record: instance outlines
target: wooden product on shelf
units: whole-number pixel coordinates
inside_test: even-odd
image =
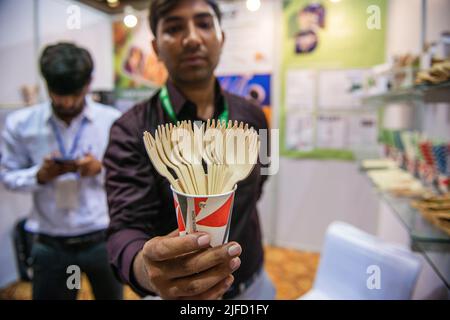
[[[437,196],[424,196],[421,200],[412,202],[412,206],[418,209],[422,216],[433,224],[438,228],[446,233],[450,236],[450,193],[445,194]]]

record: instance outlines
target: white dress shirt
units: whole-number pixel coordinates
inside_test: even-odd
[[[101,173],[94,177],[81,177],[77,174],[71,173],[60,176],[53,181],[43,185],[38,184],[36,175],[46,156],[59,150],[57,139],[51,124],[52,120],[57,126],[66,150],[70,150],[82,122],[86,122],[80,134],[80,139],[73,157],[83,157],[88,151],[98,160],[102,160],[109,138],[109,130],[114,121],[120,116],[120,112],[110,107],[95,102],[86,97],[86,104],[82,113],[70,122],[69,126],[54,115],[49,102],[22,109],[10,114],[7,118],[1,141],[0,179],[9,190],[32,192],[33,196],[33,208],[25,227],[30,231],[56,236],[75,236],[107,228],[109,220],[105,191],[103,185],[103,174]],[[76,208],[61,208],[57,206],[56,197],[58,181],[75,179],[77,187],[78,203]]]

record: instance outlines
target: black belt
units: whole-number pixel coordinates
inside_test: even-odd
[[[232,299],[243,293],[246,290],[252,285],[258,276],[262,273],[263,269],[263,265],[262,264],[254,274],[247,280],[243,282],[235,284],[233,284],[227,292],[223,295],[223,299]]]
[[[68,237],[62,236],[53,236],[42,234],[36,234],[36,241],[50,246],[62,247],[68,249],[79,249],[86,248],[99,243],[105,241],[106,237],[105,230],[101,230],[90,233],[77,236],[72,236]]]

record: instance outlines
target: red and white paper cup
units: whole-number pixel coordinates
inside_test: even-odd
[[[180,236],[195,232],[207,232],[211,237],[211,247],[219,246],[228,242],[229,231],[234,201],[235,192],[237,185],[230,191],[222,194],[212,195],[191,195],[183,193],[175,189],[170,185],[173,194],[179,232]]]

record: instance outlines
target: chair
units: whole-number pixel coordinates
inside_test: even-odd
[[[25,229],[26,217],[17,222],[13,231],[13,240],[15,252],[16,261],[20,280],[25,281],[32,281],[33,274],[32,267],[31,251],[33,243],[33,235]]]
[[[328,228],[326,233],[324,247],[322,252],[318,270],[312,289],[298,299],[307,300],[336,299],[340,300],[347,299],[355,300],[360,299],[368,300],[377,299],[383,300],[396,299],[402,300],[411,298],[421,267],[420,261],[416,255],[405,248],[392,244],[386,243],[374,236],[360,230],[351,225],[341,222],[333,222]]]

